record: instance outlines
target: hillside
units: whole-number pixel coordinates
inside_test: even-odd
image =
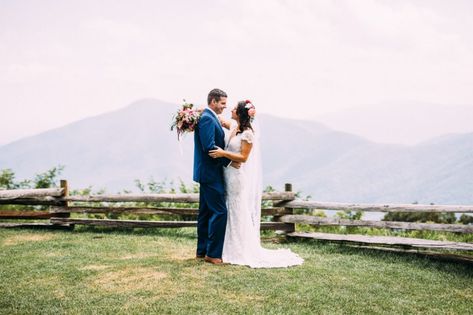
[[[294,120],[261,114],[259,118],[262,131],[264,182],[279,188],[286,182],[292,182],[295,188],[317,200],[355,202],[409,202],[459,204],[472,204],[473,175],[473,133],[447,135],[412,146],[375,143],[355,135],[331,129],[317,122]],[[190,183],[192,175],[193,140],[190,134],[179,143],[174,132],[170,132],[170,122],[177,105],[151,99],[144,99],[136,102],[120,110],[81,120],[74,123],[8,144],[0,147],[0,169],[13,168],[19,179],[30,178],[35,174],[60,164],[66,166],[62,177],[68,179],[72,188],[88,187],[105,188],[111,192],[134,188],[134,179],[179,180]]]

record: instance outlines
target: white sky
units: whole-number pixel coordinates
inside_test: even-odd
[[[150,97],[178,103],[184,98],[197,103],[204,103],[208,91],[216,86],[229,92],[230,102],[248,98],[253,100],[259,111],[286,117],[315,119],[328,113],[370,104],[382,104],[403,101],[449,105],[473,106],[473,2],[466,0],[437,1],[433,0],[356,0],[350,1],[320,0],[278,1],[274,0],[214,1],[120,1],[114,0],[42,1],[0,0],[0,145],[5,143],[83,118],[123,107],[138,99]]]

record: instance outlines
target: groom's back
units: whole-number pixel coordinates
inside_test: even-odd
[[[223,171],[221,166],[216,159],[211,158],[208,154],[208,150],[211,149],[209,143],[202,143],[205,142],[210,142],[200,133],[206,134],[213,133],[214,137],[214,145],[224,147],[224,135],[219,133],[224,131],[218,130],[217,122],[206,109],[202,114],[200,121],[195,130],[194,135],[194,165],[193,180],[199,183],[206,183],[223,182]],[[201,130],[201,128],[211,128],[208,130]]]

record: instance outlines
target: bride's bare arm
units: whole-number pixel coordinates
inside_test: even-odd
[[[227,129],[228,130],[230,130],[231,125],[230,121],[228,121],[222,118],[220,114],[218,117],[220,122],[222,126],[223,127]]]
[[[246,162],[250,153],[252,148],[252,144],[247,142],[248,141],[243,140],[241,143],[241,152],[237,153],[223,150],[224,149],[219,148],[214,150],[209,150],[209,156],[213,157],[211,158],[216,158],[225,157],[233,161],[237,162],[242,163]]]

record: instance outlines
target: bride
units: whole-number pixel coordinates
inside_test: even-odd
[[[228,213],[222,259],[226,263],[241,265],[247,265],[253,268],[264,268],[285,267],[303,264],[303,259],[288,249],[269,250],[260,246],[260,228],[262,185],[262,175],[260,149],[260,133],[252,122],[256,112],[253,104],[248,100],[239,102],[232,110],[232,118],[237,124],[232,126],[231,122],[221,121],[222,126],[230,130],[230,134],[225,149],[219,148],[210,151],[209,155],[213,158],[225,157],[235,162],[242,163],[240,168],[226,167],[224,171],[226,198]]]

